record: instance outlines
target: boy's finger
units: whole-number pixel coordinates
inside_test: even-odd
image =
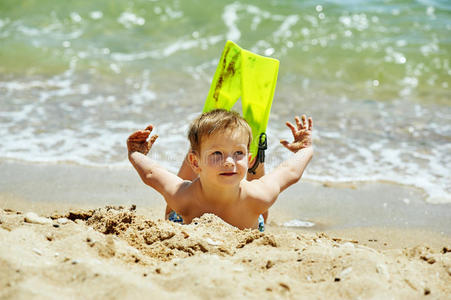
[[[148,139],[146,138],[150,135],[150,131],[138,131],[136,137],[144,139]]]
[[[295,119],[297,126],[298,130],[302,130],[303,128],[303,126],[298,116],[296,116]]]
[[[129,136],[130,137],[126,140],[129,142],[135,142],[142,143],[146,141],[148,136],[149,136],[150,132],[148,131],[146,132],[138,131]]]
[[[159,135],[152,135],[147,143],[147,149],[148,149],[152,148],[153,144],[157,140],[158,136]]]
[[[307,126],[307,122],[306,115],[302,115],[302,122],[303,128],[307,129],[308,127]]]
[[[149,140],[146,145],[147,151],[149,151],[153,145],[153,144],[158,137],[157,135],[153,135]]]
[[[142,139],[144,136],[142,132],[141,131],[137,131],[133,133],[129,136],[129,138],[127,139],[131,140]]]
[[[288,148],[289,142],[285,140],[280,140],[280,143],[287,148]]]
[[[158,135],[155,135],[151,136],[150,141],[149,139],[148,145],[151,147],[158,137]]]
[[[313,121],[311,117],[308,118],[308,122],[309,126],[308,129],[311,130],[313,129]]]
[[[293,124],[291,124],[288,120],[286,123],[286,127],[287,125],[291,130],[294,137],[296,134],[296,129]]]
[[[293,151],[293,148],[292,143],[291,145],[288,141],[284,140],[281,140],[280,143],[286,148],[291,151]]]
[[[130,143],[139,143],[141,144],[146,142],[146,140],[144,139],[128,139],[127,142]]]

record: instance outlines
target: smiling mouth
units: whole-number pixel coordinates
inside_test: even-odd
[[[220,175],[225,176],[231,176],[237,174],[236,172],[223,172],[225,173],[220,173]]]

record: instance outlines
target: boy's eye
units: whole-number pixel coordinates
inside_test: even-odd
[[[240,159],[244,156],[244,152],[242,151],[235,151],[234,156],[236,157],[234,158]]]
[[[222,160],[222,153],[219,151],[214,151],[216,152],[212,152],[209,157],[209,161],[212,163],[216,164],[221,162]]]

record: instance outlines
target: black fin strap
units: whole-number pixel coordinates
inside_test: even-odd
[[[249,173],[256,174],[255,170],[256,170],[259,164],[264,162],[265,160],[265,152],[263,151],[267,150],[267,137],[265,133],[264,132],[260,134],[259,139],[258,150],[255,161],[254,165],[248,171]]]

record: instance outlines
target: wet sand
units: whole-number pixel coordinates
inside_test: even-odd
[[[209,298],[286,298],[290,299],[341,298],[418,298],[423,297],[444,298],[451,293],[451,206],[426,204],[420,191],[387,183],[374,183],[337,185],[302,182],[282,194],[277,203],[270,211],[269,223],[264,234],[254,230],[238,230],[212,215],[206,215],[190,225],[179,225],[162,220],[164,204],[160,196],[143,185],[131,169],[102,169],[63,165],[31,165],[16,163],[0,163],[0,273],[7,275],[0,278],[0,298],[86,298],[183,297],[188,299]],[[293,218],[313,222],[315,226],[308,228],[287,228],[282,225]],[[28,212],[34,212],[45,219],[29,219]]]

